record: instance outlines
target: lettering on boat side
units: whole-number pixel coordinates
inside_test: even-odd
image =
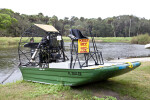
[[[80,72],[68,72],[68,75],[73,75],[82,76],[82,73]]]

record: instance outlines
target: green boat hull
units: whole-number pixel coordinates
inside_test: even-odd
[[[108,66],[101,67],[93,69],[65,69],[47,68],[42,68],[44,69],[39,68],[21,67],[19,67],[22,73],[23,79],[27,81],[31,81],[36,82],[50,84],[60,84],[72,86],[76,86],[85,84],[93,82],[105,80],[109,78],[123,74],[132,70],[138,67],[142,63],[138,62],[133,62],[132,65],[132,69],[131,67],[131,63],[127,64],[116,65]]]

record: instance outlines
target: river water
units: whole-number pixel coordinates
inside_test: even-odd
[[[102,56],[103,54],[104,61],[115,59],[118,59],[134,57],[146,57],[150,56],[150,50],[146,49],[144,49],[144,45],[133,44],[123,43],[97,43],[98,50],[101,51],[102,51]],[[12,48],[4,48],[0,47],[0,83],[4,82],[3,83],[3,84],[11,82],[16,82],[14,81],[22,79],[22,76],[19,69],[18,68],[19,61],[18,58],[18,52],[17,47]],[[70,44],[71,43],[67,42],[65,43],[65,47],[67,55],[69,55],[69,48]],[[12,74],[9,78],[9,76],[12,72]],[[6,79],[8,80],[3,80]]]

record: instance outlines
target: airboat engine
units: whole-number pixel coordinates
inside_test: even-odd
[[[64,43],[61,35],[53,26],[49,25],[38,24],[34,24],[27,30],[22,35],[22,37],[20,41],[18,50],[19,52],[19,56],[20,64],[26,66],[36,66],[43,67],[43,64],[45,67],[49,67],[49,63],[56,62],[63,62],[67,60],[68,59],[66,55],[64,53]]]
[[[40,43],[38,48],[40,52],[39,53],[39,59],[40,63],[48,63],[46,62],[51,63],[52,62],[56,62],[60,59],[61,55],[59,51],[61,47],[60,48],[61,44],[60,46],[59,41],[57,37],[62,37],[60,36],[57,34],[58,35],[49,36],[49,35],[45,37],[41,40],[41,43]],[[31,58],[34,58],[34,54],[33,57]]]

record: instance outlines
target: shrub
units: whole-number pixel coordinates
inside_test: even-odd
[[[134,37],[131,39],[131,43],[136,44],[145,44],[150,43],[150,37],[148,33],[140,35]]]

